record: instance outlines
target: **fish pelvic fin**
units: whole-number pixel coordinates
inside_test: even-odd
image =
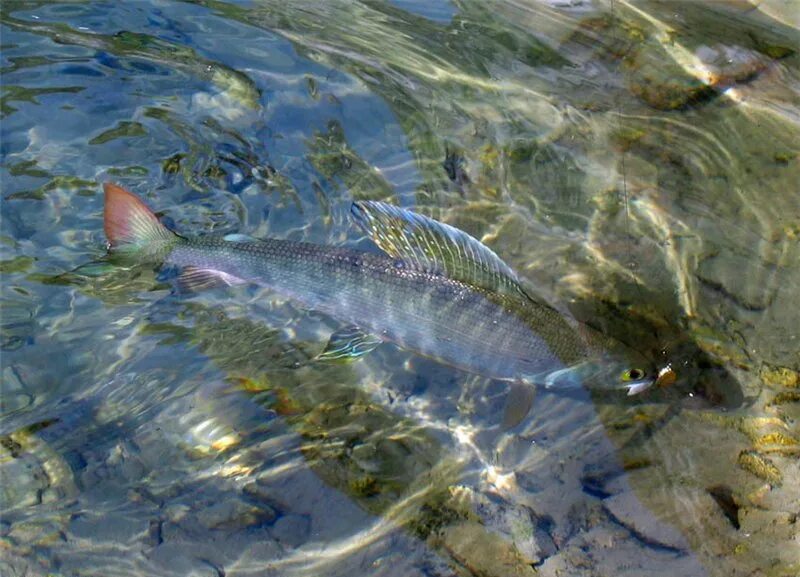
[[[430,218],[386,203],[374,201],[360,201],[352,203],[351,212],[355,222],[381,250],[393,257],[400,259],[413,268],[438,274],[492,291],[527,296],[513,270],[485,245],[465,232]]]
[[[140,254],[144,256],[155,256],[170,248],[180,237],[161,223],[155,215],[138,196],[120,186],[106,182],[103,186],[105,199],[104,210],[104,228],[110,251],[114,253]]]
[[[521,423],[528,415],[533,405],[536,390],[534,386],[528,382],[518,381],[512,381],[504,405],[502,421],[501,426],[504,431],[515,427]]]

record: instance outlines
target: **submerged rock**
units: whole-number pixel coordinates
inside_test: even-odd
[[[477,522],[464,521],[445,527],[436,537],[434,542],[440,543],[443,548],[448,551],[457,562],[467,569],[469,575],[477,577],[533,577],[538,573],[532,566],[532,561],[522,556],[519,551],[498,535],[493,533],[487,533],[485,528]]]
[[[678,550],[684,550],[687,546],[686,540],[680,531],[660,521],[646,511],[641,503],[633,492],[630,491],[611,496],[603,501],[604,506],[611,516],[619,523],[630,530],[639,539],[652,546],[663,547]]]
[[[297,548],[307,541],[310,533],[310,522],[307,517],[299,515],[290,514],[282,517],[276,521],[269,533],[280,543],[286,547],[291,548]]]

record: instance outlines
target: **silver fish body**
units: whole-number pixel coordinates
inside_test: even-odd
[[[529,293],[510,268],[486,246],[460,230],[412,212],[379,202],[354,202],[352,210],[354,220],[383,252],[377,253],[277,239],[257,240],[241,235],[186,238],[167,230],[137,196],[115,185],[106,184],[105,228],[112,254],[170,264],[180,269],[179,283],[190,289],[249,283],[267,287],[346,324],[345,338],[337,342],[336,333],[322,356],[329,358],[356,358],[386,340],[411,351],[487,377],[559,388],[589,387],[626,389],[632,395],[656,382],[655,372],[638,353],[578,322]]]
[[[305,243],[269,239],[250,242],[233,242],[218,238],[200,238],[181,241],[165,259],[171,265],[217,271],[243,282],[255,283],[290,297],[305,305],[402,347],[466,370],[499,379],[537,381],[537,377],[584,360],[593,354],[593,350],[560,313],[548,306],[525,298],[494,294],[461,281],[408,266],[404,261],[384,255]]]

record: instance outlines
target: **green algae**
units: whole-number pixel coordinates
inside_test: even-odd
[[[21,255],[12,259],[0,261],[0,273],[8,274],[15,273],[23,273],[28,271],[33,265],[36,259],[28,256]]]
[[[135,166],[121,167],[113,167],[108,170],[107,173],[112,176],[125,177],[134,177],[141,178],[145,177],[149,174],[149,170],[143,166],[133,165]]]
[[[783,481],[783,476],[781,472],[770,459],[753,450],[744,450],[739,455],[737,461],[741,468],[766,481],[774,485],[781,485]]]
[[[769,406],[775,406],[788,404],[793,403],[800,403],[800,391],[782,391],[773,397],[767,404]]]
[[[777,366],[773,366],[765,364],[761,367],[760,376],[763,382],[769,386],[773,386],[789,388],[796,388],[800,386],[800,373],[789,367]]]
[[[181,163],[186,155],[181,153],[177,153],[162,161],[162,171],[166,174],[178,174],[181,170]]]
[[[130,138],[144,136],[148,133],[140,122],[125,121],[121,121],[113,128],[107,130],[89,140],[89,145],[98,145],[105,144],[111,141],[122,138]]]
[[[39,97],[51,94],[75,94],[83,91],[86,87],[78,86],[52,87],[42,88],[34,88],[15,85],[2,85],[2,96],[0,96],[0,115],[6,116],[18,110],[17,108],[10,105],[9,102],[21,102],[36,105],[40,105]]]
[[[17,163],[8,165],[7,168],[10,175],[15,176],[48,177],[51,176],[49,172],[38,167],[38,162],[34,159],[31,160],[21,161]]]
[[[93,196],[96,192],[97,184],[95,181],[87,180],[74,176],[56,176],[45,184],[34,190],[16,192],[6,196],[6,200],[43,200],[50,192],[57,191],[66,191],[84,196]]]
[[[330,182],[344,190],[348,190],[355,200],[386,200],[394,194],[391,186],[381,174],[365,161],[348,145],[343,128],[338,121],[332,120],[328,124],[324,132],[317,131],[307,144],[309,151],[309,160],[317,171]]]

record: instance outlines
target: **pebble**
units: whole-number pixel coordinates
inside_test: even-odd
[[[272,522],[277,514],[270,506],[255,506],[237,498],[230,498],[223,501],[218,502],[200,511],[196,515],[198,522],[205,527],[211,529],[239,529],[255,525]]]

